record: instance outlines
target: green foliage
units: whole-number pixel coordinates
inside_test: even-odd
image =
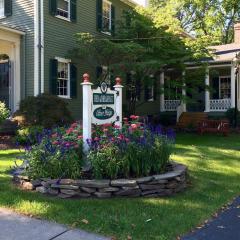
[[[42,133],[44,128],[41,126],[30,126],[26,127],[23,127],[17,130],[17,133],[15,137],[15,142],[21,145],[28,144],[28,143],[32,145],[33,144],[37,143],[37,136]]]
[[[9,117],[10,113],[10,112],[6,106],[4,102],[0,102],[0,124]]]
[[[46,128],[50,128],[57,125],[60,126],[67,124],[73,121],[71,114],[67,107],[67,103],[63,100],[56,96],[45,94],[43,94],[36,97],[28,97],[21,101],[19,110],[17,114],[24,117],[25,121],[25,125],[30,126],[39,125]]]
[[[170,23],[170,26],[167,26],[170,30],[179,31],[179,29],[195,35],[200,38],[207,38],[210,45],[222,43],[224,44],[233,42],[233,26],[234,22],[238,19],[240,8],[239,2],[236,0],[226,0],[228,1],[216,0],[209,1],[201,0],[164,0],[160,1],[156,0],[151,0],[151,6],[155,14],[157,23],[162,26],[166,26]],[[168,21],[164,21],[165,18]]]
[[[225,114],[227,119],[228,119],[231,125],[234,126],[235,124],[235,108],[230,108],[232,109],[227,110],[226,114]],[[237,125],[240,126],[240,113],[237,109]]]
[[[117,178],[119,174],[122,170],[123,162],[121,158],[120,153],[118,148],[112,144],[113,145],[108,145],[102,148],[95,152],[91,152],[88,157],[88,158],[91,163],[94,177],[98,179],[110,178],[113,179]]]
[[[116,179],[117,178],[127,178],[147,176],[151,174],[158,174],[164,172],[169,161],[170,156],[172,152],[172,146],[171,142],[164,137],[156,137],[152,145],[148,144],[144,145],[133,141],[129,142],[126,147],[122,151],[121,146],[113,143],[105,144],[96,150],[91,151],[88,156],[91,163],[94,177],[99,179],[106,178]],[[149,141],[151,137],[149,134]]]
[[[74,123],[68,128],[59,127],[52,130],[46,130],[46,129],[36,136],[35,137],[36,143],[30,147],[28,142],[25,153],[22,158],[23,160],[27,161],[28,165],[26,173],[30,178],[35,179],[44,177],[49,178],[69,178],[76,179],[81,177],[83,161],[83,154],[82,150],[83,148],[82,133],[82,129],[80,129],[80,124]],[[35,128],[35,130],[40,130],[40,128],[38,129]]]
[[[30,151],[26,152],[24,157],[28,160],[29,165],[26,171],[27,177],[28,175],[31,179],[48,178],[57,179],[62,177],[67,178],[76,179],[81,177],[81,173],[82,167],[83,162],[80,153],[79,155],[76,151],[70,150],[63,154],[60,147],[53,152],[49,151],[45,151],[44,141],[42,144],[37,144],[32,147]]]

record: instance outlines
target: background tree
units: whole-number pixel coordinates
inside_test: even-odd
[[[107,66],[108,72],[99,79],[105,79],[112,74],[116,76],[119,75],[126,79],[125,85],[127,90],[128,103],[127,114],[135,113],[137,107],[145,102],[147,98],[151,98],[148,91],[149,86],[155,86],[159,81],[159,73],[169,68],[184,70],[184,62],[192,60],[196,57],[191,47],[187,46],[185,41],[180,34],[176,34],[167,30],[165,26],[156,25],[155,14],[150,10],[140,8],[138,9],[125,12],[122,19],[116,25],[116,31],[114,37],[104,39],[95,37],[87,33],[79,33],[75,36],[77,37],[78,48],[73,51],[75,57],[83,59],[90,65],[95,66]],[[160,85],[155,88],[154,97],[160,92]],[[144,100],[140,100],[143,92],[145,96]]]
[[[156,22],[160,25],[163,26],[172,21],[174,28],[168,30],[173,30],[175,31],[181,29],[196,36],[196,37],[200,38],[204,37],[204,38],[208,37],[209,44],[222,44],[231,43],[233,40],[233,28],[234,22],[238,19],[240,11],[240,4],[239,0],[150,0],[151,8],[154,9]],[[163,20],[166,19],[166,14],[168,22]]]

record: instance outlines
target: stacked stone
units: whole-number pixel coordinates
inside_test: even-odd
[[[128,179],[106,180],[83,180],[61,179],[62,180],[54,179],[42,179],[31,181],[28,178],[19,176],[14,178],[15,182],[16,182],[23,188],[29,190],[35,190],[42,193],[60,197],[61,198],[69,198],[73,197],[86,198],[92,197],[99,198],[124,197],[151,197],[168,196],[184,190],[186,187],[186,179],[187,169],[184,165],[173,163],[173,171],[163,174],[146,177],[135,179]]]

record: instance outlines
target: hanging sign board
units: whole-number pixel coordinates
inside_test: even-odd
[[[115,122],[117,120],[116,111],[116,105],[115,107],[116,101],[116,91],[111,90],[105,82],[102,82],[100,86],[95,90],[93,90],[92,109],[92,123],[95,124],[101,125],[102,124]]]

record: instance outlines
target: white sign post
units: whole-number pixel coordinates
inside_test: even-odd
[[[91,120],[92,112],[91,110],[92,106],[92,90],[91,88],[93,84],[90,81],[90,77],[87,73],[83,75],[83,83],[80,85],[82,85],[83,93],[83,122],[82,120],[83,128],[83,137],[84,145],[83,147],[84,153],[87,153],[89,149],[88,140],[91,139],[91,132],[92,124]]]
[[[117,92],[116,97],[116,109],[117,121],[114,123],[117,125],[121,128],[122,128],[122,94],[123,86],[121,84],[121,80],[120,78],[116,78],[116,85],[114,87],[115,91]]]
[[[122,90],[123,86],[121,84],[121,79],[116,77],[116,85],[114,86],[114,90],[111,90],[108,85],[103,81],[100,86],[96,89],[92,90],[92,85],[93,85],[90,81],[90,77],[86,72],[83,76],[83,81],[82,85],[83,93],[83,119],[82,123],[83,127],[83,138],[84,144],[83,148],[85,154],[87,154],[89,150],[88,142],[91,138],[92,134],[92,124],[102,125],[103,124],[109,123],[117,125],[121,128],[122,126]]]

